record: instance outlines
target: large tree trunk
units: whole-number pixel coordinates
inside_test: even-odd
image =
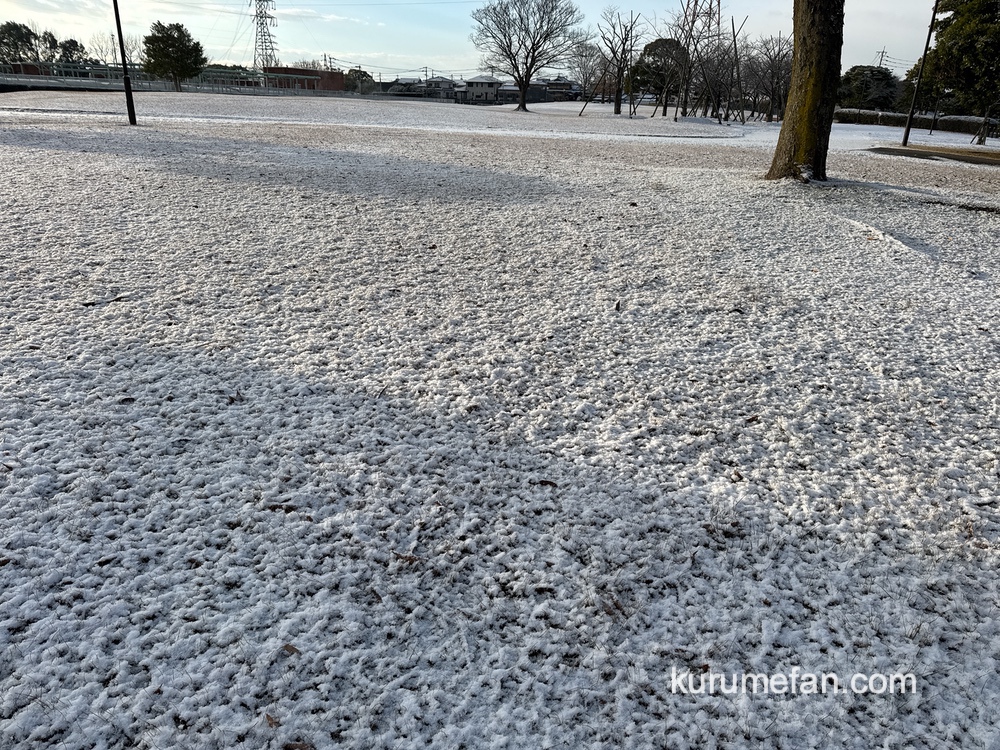
[[[829,142],[840,79],[845,0],[794,0],[794,47],[791,86],[783,122],[768,179],[791,177],[803,180],[826,180],[826,165]]]
[[[519,93],[519,102],[515,111],[521,111],[528,112],[527,103],[527,97],[530,81],[522,83],[518,83]]]

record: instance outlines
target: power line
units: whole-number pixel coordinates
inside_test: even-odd
[[[248,15],[244,15],[243,19],[237,23],[236,30],[228,48],[224,54],[224,58],[228,56],[237,42],[239,37],[249,29],[248,25],[246,29],[240,29],[244,21],[249,21],[250,17]]]
[[[179,0],[160,0],[160,4],[164,4],[188,8],[192,8],[208,12],[213,12],[221,14],[226,14],[237,15],[245,18],[248,14],[242,10],[231,10],[208,4],[179,2]]]

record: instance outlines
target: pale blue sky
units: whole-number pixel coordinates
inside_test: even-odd
[[[277,25],[273,31],[283,63],[330,54],[344,67],[359,65],[388,79],[400,74],[413,74],[425,67],[444,74],[471,75],[478,69],[479,56],[468,39],[472,27],[470,14],[483,0],[442,0],[438,2],[330,0],[276,0]],[[119,0],[126,33],[144,35],[154,21],[183,23],[202,44],[214,62],[252,63],[254,43],[253,11],[248,0]],[[876,62],[883,47],[888,57],[886,64],[901,75],[921,53],[934,0],[846,0],[844,67]],[[0,21],[12,20],[52,29],[60,38],[73,37],[86,44],[95,32],[114,31],[112,1],[77,0],[0,0]],[[748,16],[745,29],[753,35],[791,33],[792,0],[723,0],[724,24],[734,15],[738,26]],[[634,11],[653,21],[665,18],[681,7],[681,0],[639,0],[633,5],[616,3],[623,12]],[[596,25],[608,1],[584,0],[578,4],[590,25]]]

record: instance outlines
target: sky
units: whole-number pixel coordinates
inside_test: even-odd
[[[387,80],[426,73],[468,77],[478,73],[480,56],[468,38],[472,30],[471,12],[483,4],[483,0],[392,1],[324,0],[275,0],[273,36],[283,65],[304,59],[321,59],[325,53],[343,68],[360,66]],[[183,23],[204,48],[211,62],[253,64],[255,31],[252,0],[118,0],[125,34],[145,35],[153,22]],[[843,67],[878,63],[884,49],[883,64],[902,76],[922,53],[934,0],[847,0]],[[34,24],[40,29],[50,29],[61,39],[72,37],[86,45],[95,34],[115,31],[112,1],[0,0],[0,20]],[[723,24],[733,16],[750,36],[791,34],[793,0],[723,0]],[[681,7],[681,0],[639,0],[634,5],[616,3],[622,12],[639,12],[654,28]],[[577,1],[589,25],[596,26],[603,10],[611,4],[607,0]]]

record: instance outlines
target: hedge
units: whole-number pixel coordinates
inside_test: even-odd
[[[932,126],[937,130],[975,135],[979,133],[984,118],[965,116],[944,116],[937,118],[936,124],[931,115],[914,115],[913,128],[929,130]],[[838,109],[834,116],[835,122],[846,124],[880,125],[902,127],[906,125],[907,115],[902,113],[849,109]],[[1000,137],[1000,121],[991,118],[987,136],[994,138]]]

